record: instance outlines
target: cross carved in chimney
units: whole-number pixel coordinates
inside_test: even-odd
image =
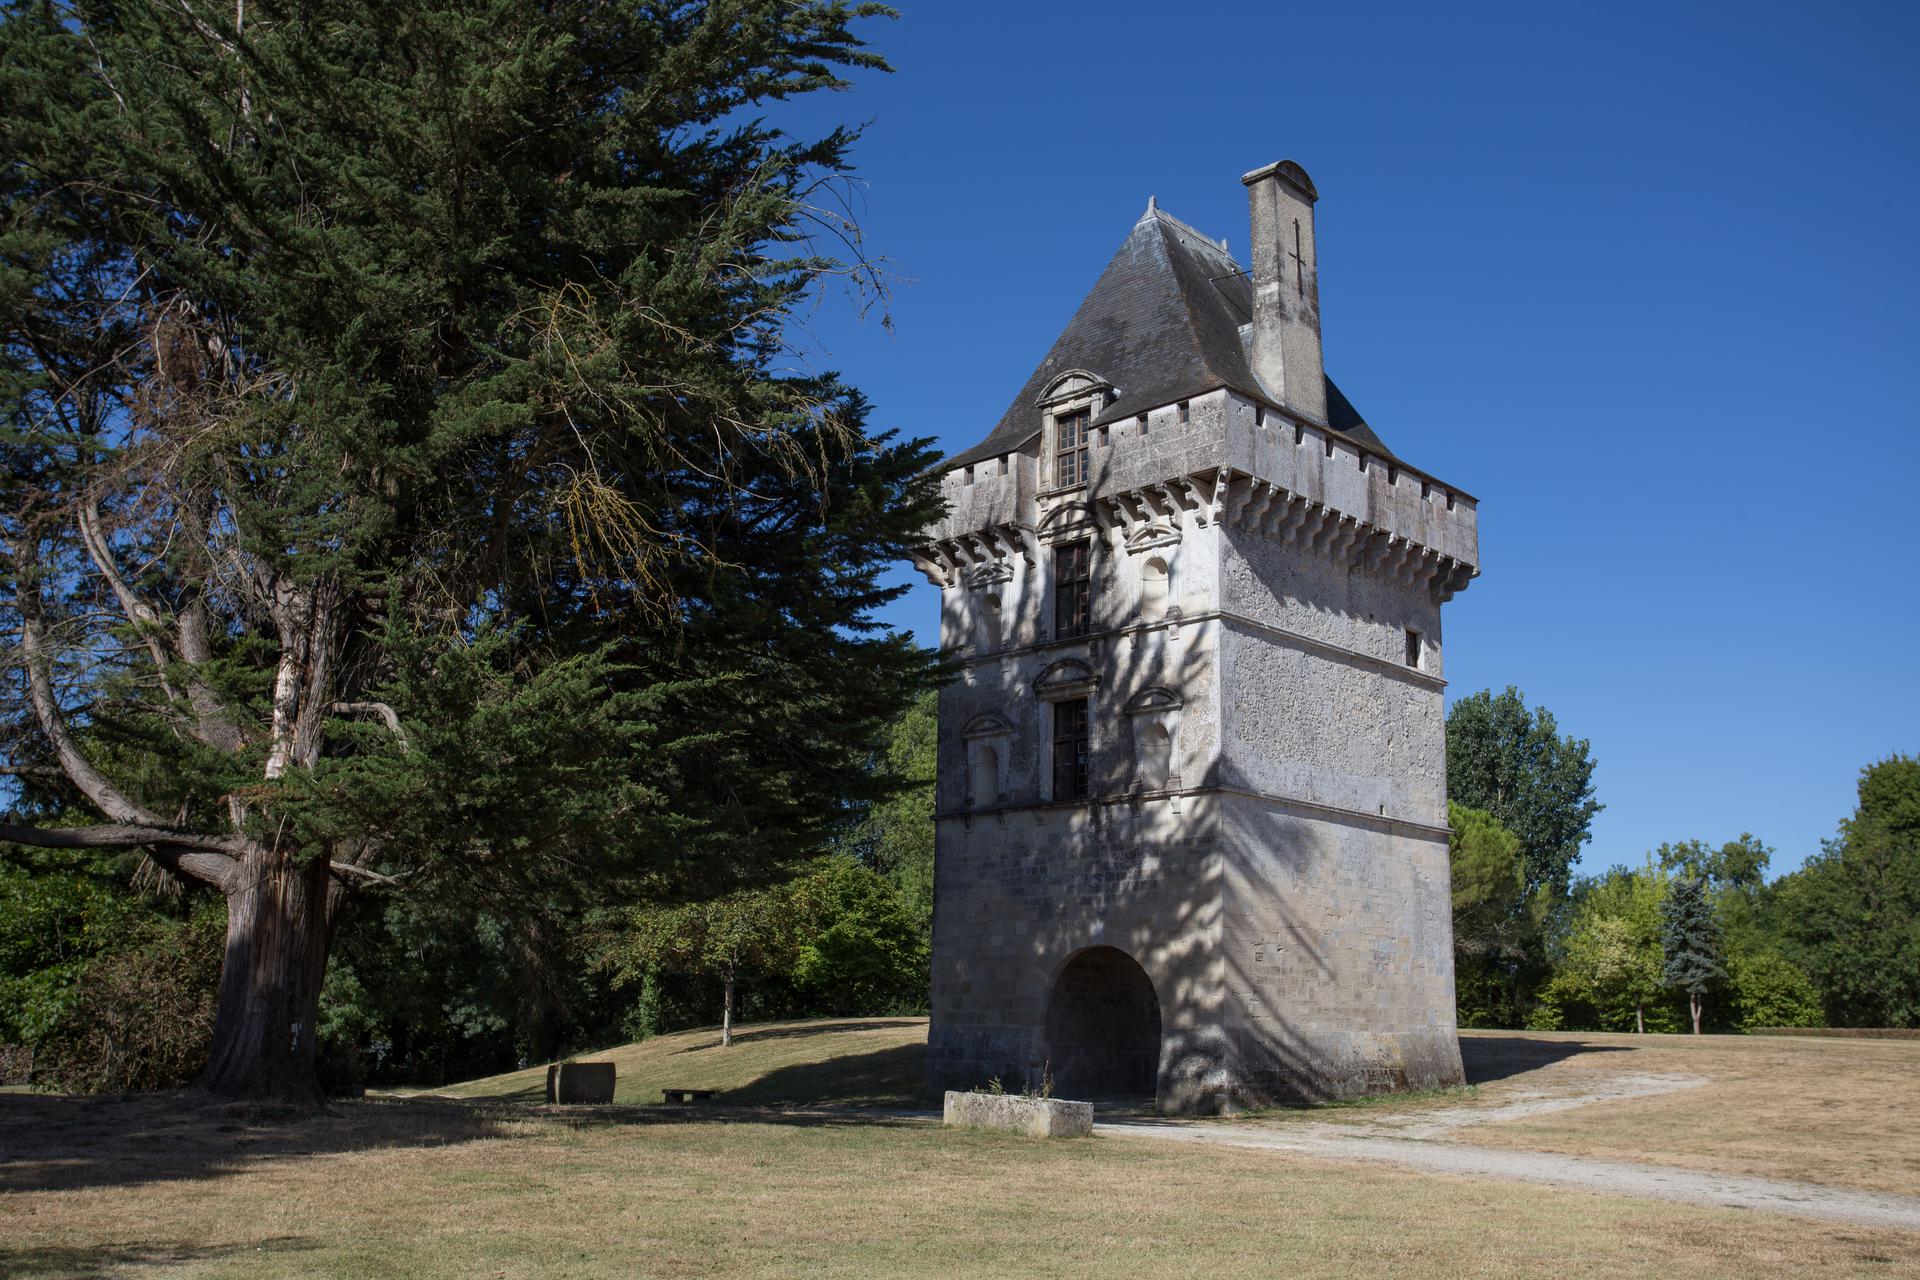
[[[1304,285],[1303,262],[1300,251],[1301,247],[1300,225],[1299,220],[1294,219],[1293,226],[1295,244],[1290,256],[1294,260],[1296,268],[1296,285],[1300,296],[1304,298]]]

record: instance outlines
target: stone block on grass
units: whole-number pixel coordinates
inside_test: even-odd
[[[979,1128],[1011,1132],[1034,1137],[1061,1137],[1084,1136],[1091,1134],[1093,1110],[1090,1102],[963,1091],[946,1091],[944,1101],[943,1125],[947,1127]]]
[[[616,1065],[612,1062],[569,1062],[549,1066],[547,1078],[547,1103],[552,1104],[607,1104],[613,1102],[616,1076]]]

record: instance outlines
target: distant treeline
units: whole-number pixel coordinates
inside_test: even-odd
[[[1571,866],[1596,811],[1588,742],[1561,736],[1550,712],[1528,709],[1516,689],[1478,694],[1457,703],[1447,722],[1458,1018],[1463,1026],[1626,1031],[1678,1031],[1692,1026],[1697,1009],[1701,1030],[1758,1032],[1811,1027],[1903,1029],[1920,1028],[1920,760],[1896,754],[1862,770],[1855,811],[1801,868],[1769,881],[1772,850],[1750,833],[1716,847],[1696,839],[1662,844],[1637,867],[1617,866],[1597,876],[1572,877]]]

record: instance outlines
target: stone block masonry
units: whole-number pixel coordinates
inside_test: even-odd
[[[914,558],[942,593],[941,645],[959,673],[940,695],[930,1089],[1035,1088],[1049,1078],[1071,1094],[1198,1112],[1458,1083],[1446,818],[1443,607],[1477,574],[1477,501],[1392,452],[1321,368],[1313,183],[1286,162],[1247,176],[1258,243],[1250,276],[1217,243],[1151,205],[988,439],[945,464],[946,511]]]

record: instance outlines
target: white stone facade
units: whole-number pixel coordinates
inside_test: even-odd
[[[1151,1093],[1165,1110],[1206,1110],[1457,1082],[1446,820],[1441,606],[1477,572],[1477,503],[1368,443],[1266,396],[1221,385],[1109,422],[1128,369],[1066,369],[1043,386],[1033,435],[952,468],[942,480],[949,509],[917,560],[943,593],[941,645],[959,672],[941,694],[931,1088],[969,1088],[996,1076],[1014,1087],[1051,1074],[1088,1092]],[[1085,634],[1058,635],[1055,560],[1084,542],[1092,570]],[[1085,794],[1070,769],[1056,782],[1057,704],[1086,700]],[[1085,466],[1059,455],[1062,424],[1087,411]],[[1302,273],[1314,299],[1312,376],[1318,380],[1317,279]]]

